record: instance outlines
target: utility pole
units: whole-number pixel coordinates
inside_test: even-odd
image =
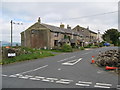
[[[13,45],[13,24],[22,25],[24,24],[22,23],[16,23],[11,20],[10,24],[11,22],[11,48]]]
[[[10,24],[11,22],[11,48],[12,46],[12,33],[13,25],[12,27],[13,21],[11,20]]]
[[[99,48],[100,39],[99,41],[100,37],[99,39],[100,30],[98,30],[98,46]]]

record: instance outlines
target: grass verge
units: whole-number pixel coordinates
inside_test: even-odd
[[[43,51],[41,52],[36,52],[28,54],[24,54],[19,56],[13,57],[15,58],[10,58],[2,60],[2,62],[0,62],[0,64],[5,65],[3,64],[8,64],[12,63],[17,62],[28,60],[41,58],[50,56],[54,56],[55,55],[49,52]]]

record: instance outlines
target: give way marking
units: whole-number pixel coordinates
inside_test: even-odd
[[[81,58],[80,58],[77,60],[78,59],[72,60],[61,64],[64,65],[74,65],[83,59]]]

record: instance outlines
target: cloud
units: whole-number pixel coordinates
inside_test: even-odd
[[[48,3],[40,2],[18,2],[20,3],[14,2],[3,2],[2,7],[2,13],[3,17],[1,18],[0,19],[0,23],[2,20],[2,27],[0,27],[1,31],[2,29],[2,36],[3,40],[7,41],[10,40],[10,20],[12,20],[15,22],[23,22],[23,25],[15,25],[13,26],[14,34],[14,41],[19,42],[20,42],[20,32],[24,31],[26,29],[37,21],[38,17],[42,17],[41,18],[42,23],[47,23],[55,26],[59,26],[61,22],[65,24],[65,25],[69,24],[73,29],[76,25],[80,24],[78,25],[85,27],[89,26],[92,30],[97,32],[98,29],[101,30],[102,34],[106,29],[113,28],[111,27],[117,28],[118,24],[117,22],[118,18],[117,19],[118,15],[117,13],[103,15],[90,17],[79,18],[78,17],[95,15],[96,14],[109,12],[113,11],[117,11],[117,2],[78,2],[72,2],[74,3],[68,2],[53,2],[46,2]],[[76,18],[78,19],[70,19],[72,18]]]

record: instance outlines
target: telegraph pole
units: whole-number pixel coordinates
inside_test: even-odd
[[[11,22],[11,48],[12,46],[12,35],[13,31],[12,33],[13,25],[12,27],[13,21],[11,20],[10,24]]]
[[[99,41],[100,37],[99,39],[100,30],[98,30],[98,46],[99,48],[100,40]]]
[[[13,44],[13,24],[22,25],[24,24],[22,23],[16,23],[11,20],[10,24],[11,22],[11,48]]]

